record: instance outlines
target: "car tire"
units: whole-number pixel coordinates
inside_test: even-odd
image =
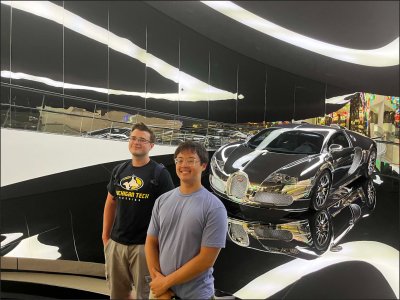
[[[376,148],[372,148],[370,151],[366,164],[364,172],[364,176],[367,178],[371,178],[375,170],[375,165],[377,156],[377,152]]]
[[[322,210],[314,213],[309,220],[310,222],[310,228],[314,247],[318,254],[321,254],[327,251],[331,243],[332,233],[332,224],[330,216],[327,210]]]
[[[311,208],[316,211],[319,211],[325,208],[331,185],[331,176],[329,170],[325,170],[321,172],[321,174],[316,178],[314,189],[311,198]]]

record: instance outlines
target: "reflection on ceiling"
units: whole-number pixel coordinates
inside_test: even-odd
[[[349,102],[357,93],[351,93],[353,94],[349,94],[333,97],[325,100],[325,103],[330,104],[345,104]]]
[[[265,299],[273,295],[299,280],[304,276],[330,266],[336,264],[348,261],[362,261],[370,264],[380,271],[387,281],[398,299],[399,297],[399,251],[383,243],[371,241],[357,241],[341,244],[342,250],[339,252],[326,252],[320,257],[312,261],[301,259],[295,259],[289,262],[269,271],[253,280],[234,294],[237,297],[241,299]]]
[[[264,19],[256,15],[229,1],[201,1],[206,5],[223,14],[243,24],[272,37],[291,44],[316,53],[339,60],[355,64],[374,67],[386,67],[399,65],[399,38],[397,38],[383,47],[375,49],[367,50],[352,49],[331,44],[316,40],[289,30]]]
[[[55,246],[48,245],[41,243],[38,239],[38,234],[33,236],[26,238],[19,242],[19,243],[15,248],[5,255],[7,257],[25,257],[29,258],[48,259],[54,260],[60,258],[61,254],[59,251],[59,247]]]
[[[23,233],[18,232],[18,233],[1,234],[2,237],[6,237],[5,238],[1,243],[1,248],[2,248],[11,243],[17,240],[24,235],[23,234]]]
[[[217,88],[202,81],[184,72],[149,53],[125,38],[120,37],[105,29],[53,3],[46,1],[1,1],[1,3],[47,19],[60,24],[76,32],[105,45],[114,50],[138,60],[154,70],[164,77],[179,84],[179,93],[160,94],[133,92],[110,90],[117,95],[132,95],[160,99],[165,99],[175,101],[209,101],[239,99],[243,99],[244,96]],[[37,81],[52,85],[57,83],[53,80],[41,77],[36,77]],[[93,87],[88,88],[94,91],[108,93],[108,89]],[[69,88],[87,89],[87,87],[71,84]],[[33,77],[24,79],[34,80]]]

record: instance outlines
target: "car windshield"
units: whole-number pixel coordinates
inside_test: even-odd
[[[267,150],[273,152],[296,154],[313,154],[320,153],[323,142],[323,136],[316,133],[303,130],[294,130],[290,128],[269,128],[257,134],[247,142],[249,147],[259,150]]]

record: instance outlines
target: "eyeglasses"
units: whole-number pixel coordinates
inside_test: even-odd
[[[175,158],[174,160],[176,165],[183,165],[183,163],[187,163],[185,164],[189,166],[194,166],[194,165],[198,160],[193,158],[185,159],[179,158]]]
[[[141,144],[150,143],[150,141],[140,137],[131,136],[129,139],[131,139],[129,140],[133,142],[137,141],[136,142]]]

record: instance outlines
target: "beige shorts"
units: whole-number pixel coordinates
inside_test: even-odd
[[[110,239],[104,247],[105,261],[105,270],[107,282],[110,290],[110,299],[125,299],[129,298],[142,299],[149,299],[149,283],[151,279],[145,258],[144,245],[124,245],[116,242]],[[136,291],[136,295],[132,295],[132,290],[134,284]]]

